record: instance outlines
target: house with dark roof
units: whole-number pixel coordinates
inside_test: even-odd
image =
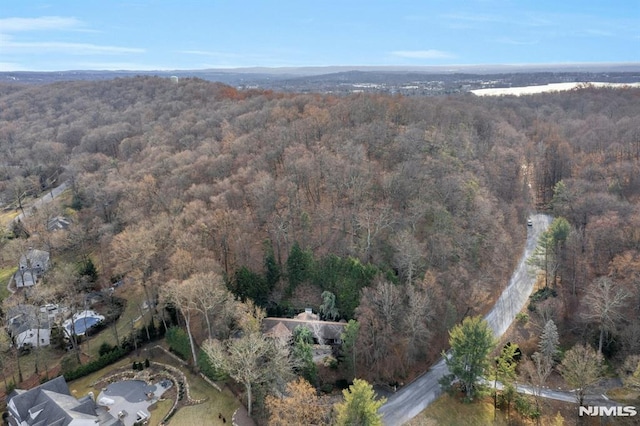
[[[47,230],[51,232],[59,231],[68,229],[72,222],[68,218],[61,216],[57,216],[52,218],[47,221]]]
[[[315,343],[322,345],[332,345],[341,344],[341,336],[347,324],[343,322],[324,321],[319,319],[318,315],[312,313],[309,308],[294,318],[277,318],[269,317],[263,319],[262,326],[265,335],[273,337],[283,338],[287,340],[292,336],[294,329],[298,326],[303,326],[309,329],[313,334]]]
[[[7,312],[7,329],[14,342],[15,346],[19,348],[26,345],[30,345],[34,347],[47,346],[50,344],[50,339],[52,322],[56,316],[51,316],[46,309],[39,308],[32,305],[21,304],[10,308]]]
[[[46,251],[30,248],[26,253],[22,255],[19,261],[19,268],[14,277],[17,288],[30,287],[35,285],[37,281],[49,267],[50,254]]]
[[[8,420],[9,426],[123,426],[122,422],[113,416],[103,407],[97,406],[91,395],[78,399],[72,396],[68,386],[62,375],[30,390],[16,390],[8,396],[7,408],[9,415]]]

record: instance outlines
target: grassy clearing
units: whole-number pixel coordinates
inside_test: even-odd
[[[474,403],[463,403],[445,394],[438,399],[416,417],[407,424],[411,426],[475,426],[498,425],[507,425],[506,417],[499,411],[494,422],[494,410],[493,403],[488,400],[479,401]]]
[[[236,409],[240,406],[237,400],[227,388],[221,393],[207,384],[203,380],[199,379],[204,385],[208,386],[207,394],[208,398],[204,403],[180,408],[171,419],[171,424],[180,425],[187,425],[202,424],[205,418],[208,425],[222,425],[223,421],[217,418],[220,412],[227,420],[227,424],[231,423],[232,416]],[[189,379],[192,391],[198,382]]]
[[[621,403],[633,405],[640,405],[640,391],[629,388],[615,388],[607,391],[607,396],[612,399]]]
[[[154,361],[168,364],[180,369],[185,375],[188,381],[190,388],[190,394],[193,399],[206,399],[205,403],[180,408],[171,419],[171,424],[181,425],[185,424],[202,424],[202,419],[207,419],[207,424],[218,425],[223,425],[222,421],[217,418],[220,412],[227,420],[229,425],[233,414],[240,405],[240,403],[228,388],[224,387],[224,384],[218,384],[223,388],[223,392],[220,392],[205,381],[200,376],[192,374],[189,369],[179,364],[165,353],[156,349],[151,349],[149,353]]]
[[[153,405],[149,407],[149,411],[151,415],[149,422],[149,426],[159,426],[162,420],[166,415],[172,407],[174,401],[170,400],[163,400],[165,401],[160,401]]]
[[[14,218],[18,216],[20,212],[16,210],[12,210],[10,211],[4,211],[0,212],[0,224],[3,228],[7,228],[7,227]]]
[[[17,267],[8,267],[0,269],[0,302],[10,295],[9,289],[8,291],[7,286],[13,274],[17,271]]]
[[[515,410],[515,406],[511,408],[511,423],[507,422],[506,412],[498,410],[494,420],[494,412],[493,401],[491,397],[487,397],[482,400],[471,403],[465,403],[444,394],[406,425],[413,426],[505,426],[509,424],[532,426],[537,424],[545,425],[566,425],[571,424],[576,412],[576,404],[550,400],[544,400],[541,404],[543,414],[538,423],[534,420],[522,418]],[[585,425],[601,424],[597,423],[585,423]]]

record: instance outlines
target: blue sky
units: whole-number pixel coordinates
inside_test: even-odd
[[[128,70],[184,69],[251,67],[350,66],[421,66],[444,65],[609,63],[640,63],[640,0],[536,0],[422,0],[312,0],[185,0],[175,1],[131,0],[127,1],[105,0],[5,0],[0,7],[0,71],[47,71],[89,69]]]

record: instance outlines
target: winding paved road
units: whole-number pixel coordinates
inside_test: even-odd
[[[551,217],[540,214],[531,216],[533,224],[529,229],[526,245],[518,265],[511,278],[509,283],[490,312],[485,317],[495,336],[499,337],[507,330],[517,314],[525,305],[533,289],[535,279],[529,273],[526,260],[533,253],[540,235],[545,231],[551,222]],[[443,359],[434,365],[425,373],[390,397],[386,403],[380,409],[384,424],[391,426],[401,425],[413,418],[422,411],[442,393],[438,380],[449,372]]]
[[[24,213],[21,213],[10,221],[6,228],[10,230],[12,224],[23,219],[32,215],[34,210],[45,204],[49,203],[59,196],[68,188],[70,182],[66,181],[51,190],[41,197],[37,199],[31,204],[24,208]],[[11,287],[11,283],[13,279],[12,277],[7,284],[7,288],[11,294],[15,292]]]
[[[20,221],[27,217],[31,216],[35,210],[41,206],[48,203],[52,201],[63,193],[69,186],[69,182],[65,180],[65,182],[47,192],[46,194],[38,198],[32,203],[28,206],[24,206],[24,213],[21,213],[12,220],[9,224],[9,226],[14,222]]]

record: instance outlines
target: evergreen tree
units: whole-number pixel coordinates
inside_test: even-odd
[[[264,265],[266,285],[269,290],[273,290],[280,279],[281,273],[280,267],[275,257],[274,253],[273,248],[270,241],[266,241],[264,245],[265,247],[265,252]]]
[[[303,376],[309,383],[314,384],[317,382],[318,369],[313,359],[313,335],[310,329],[308,327],[298,325],[293,331],[293,345],[292,352],[297,361],[297,372]]]
[[[344,360],[352,374],[352,377],[356,378],[356,344],[360,326],[358,322],[352,319],[348,322],[341,335],[342,345],[341,349],[344,357]]]
[[[235,272],[235,279],[234,294],[240,298],[243,301],[250,299],[258,305],[264,307],[267,303],[270,290],[266,280],[263,276],[252,271],[243,265],[242,267]]]
[[[502,349],[499,356],[495,357],[495,362],[491,372],[491,376],[494,380],[494,416],[497,409],[497,382],[500,381],[505,387],[502,393],[503,397],[510,405],[510,388],[508,392],[507,387],[511,387],[516,377],[517,355],[519,348],[517,344],[507,343]]]
[[[386,397],[376,400],[376,396],[372,386],[364,380],[359,379],[355,379],[352,385],[347,389],[343,390],[344,401],[335,405],[337,415],[336,424],[339,426],[383,426],[381,414],[378,413],[378,409],[386,402]]]
[[[295,242],[292,247],[287,261],[287,267],[289,286],[288,291],[290,295],[299,284],[310,278],[312,269],[313,258],[310,252],[301,249],[301,248],[297,242]]]
[[[558,354],[559,339],[559,335],[555,324],[552,319],[548,320],[543,329],[538,346],[539,352],[546,358],[548,362],[552,363]]]
[[[439,382],[446,390],[453,390],[453,384],[456,379],[461,389],[465,394],[466,400],[471,401],[483,390],[484,386],[477,382],[479,377],[483,376],[490,366],[488,355],[493,349],[496,344],[493,334],[486,321],[479,316],[465,318],[461,324],[455,326],[449,333],[450,337],[449,341],[451,348],[449,355],[444,354],[446,364],[451,374],[444,376]]]

